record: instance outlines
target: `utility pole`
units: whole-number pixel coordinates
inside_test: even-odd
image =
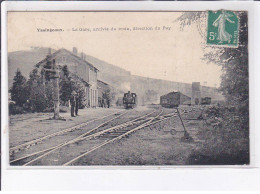
[[[54,96],[53,94],[54,100],[54,119],[58,119],[60,118],[59,115],[59,73],[57,67],[55,63],[55,60],[53,60],[53,67],[54,73],[53,80]]]
[[[45,68],[44,69],[45,72],[50,72],[51,75],[50,78],[52,80],[53,88],[53,92],[54,108],[54,115],[53,119],[57,120],[60,119],[59,112],[59,72],[55,62],[55,59],[51,60],[53,61],[48,61],[48,63],[51,63],[51,69]]]

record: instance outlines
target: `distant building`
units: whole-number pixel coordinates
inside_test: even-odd
[[[109,90],[111,93],[111,89],[110,86],[106,83],[100,80],[97,80],[98,88],[98,106],[101,107],[102,105],[102,101],[103,103],[105,99],[103,99],[103,94],[107,91]]]
[[[74,74],[81,78],[85,84],[86,88],[85,89],[88,105],[88,106],[93,107],[99,106],[98,105],[98,92],[97,75],[98,69],[91,64],[90,62],[86,61],[86,55],[82,52],[79,57],[78,54],[77,49],[78,48],[74,47],[72,52],[69,51],[65,49],[60,49],[57,51],[53,53],[51,53],[51,48],[47,57],[41,61],[35,66],[39,67],[43,67],[47,62],[48,61],[50,61],[58,66],[63,66],[67,65],[69,70]]]
[[[116,100],[116,105],[119,106],[124,106],[123,101],[123,97],[118,97],[117,102]]]
[[[164,107],[169,108],[178,107],[179,105],[186,104],[190,104],[191,98],[179,92],[173,92],[166,94],[160,97],[160,104]]]
[[[106,83],[100,80],[97,80],[98,88],[98,96],[101,97],[102,97],[102,95],[106,90],[110,90],[110,88],[109,84]]]
[[[192,82],[192,90],[191,103],[192,105],[196,105],[201,104],[201,89],[200,82]]]

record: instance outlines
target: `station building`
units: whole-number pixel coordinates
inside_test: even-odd
[[[103,94],[108,90],[111,91],[111,87],[106,83],[100,80],[97,80],[98,90],[98,106],[101,107],[102,105]]]
[[[44,66],[48,61],[52,62],[56,64],[56,66],[63,66],[67,65],[68,68],[70,72],[80,77],[86,87],[85,88],[86,95],[89,108],[90,107],[94,107],[98,106],[98,91],[97,74],[99,70],[92,64],[90,62],[86,61],[86,55],[83,53],[78,54],[76,46],[74,47],[72,52],[69,51],[65,49],[60,49],[53,53],[51,53],[51,49],[49,50],[49,54],[46,56],[47,57],[35,65],[40,68],[44,67]]]

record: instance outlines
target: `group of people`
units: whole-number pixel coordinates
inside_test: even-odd
[[[71,94],[70,98],[71,112],[71,117],[75,117],[78,116],[79,106],[79,94],[76,93],[78,92],[73,91]],[[102,98],[103,99],[99,99],[99,106],[105,108],[110,108],[110,99],[106,99]]]
[[[71,117],[73,117],[78,116],[79,104],[79,95],[74,91],[73,91],[70,97],[71,113]]]
[[[110,108],[110,100],[108,99],[100,98],[98,99],[99,107],[106,108]]]

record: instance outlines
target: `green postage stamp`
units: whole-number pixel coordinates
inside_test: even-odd
[[[208,11],[208,15],[207,34],[207,45],[217,46],[230,47],[238,47],[239,33],[239,21],[238,17],[235,13],[231,11],[220,10],[218,11]]]

